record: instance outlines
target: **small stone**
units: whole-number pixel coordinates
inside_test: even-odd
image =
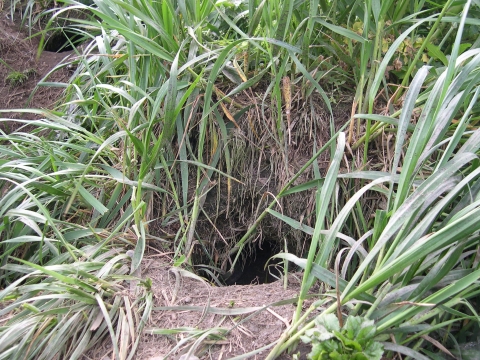
[[[185,303],[191,303],[192,300],[191,297],[187,296],[184,300]]]
[[[188,354],[186,354],[182,355],[179,359],[180,360],[201,360],[196,356],[192,355],[188,356]]]

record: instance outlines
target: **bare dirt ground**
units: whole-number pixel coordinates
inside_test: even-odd
[[[184,271],[172,268],[168,260],[162,261],[157,255],[145,258],[142,274],[143,279],[151,278],[154,303],[152,315],[144,333],[141,337],[135,359],[155,360],[166,359],[194,360],[199,359],[230,359],[266,347],[262,352],[245,357],[249,359],[265,359],[272,347],[289,324],[296,309],[295,301],[300,288],[301,274],[289,274],[286,289],[282,280],[267,284],[253,285],[235,285],[224,287],[217,287]],[[90,352],[84,359],[111,359],[113,351],[107,338],[103,347],[99,347]],[[299,355],[298,359],[305,359],[309,349],[301,345],[295,352]],[[279,359],[283,360],[292,359],[292,355],[283,354]],[[191,350],[191,358],[185,355]]]
[[[43,109],[52,109],[62,93],[63,88],[41,86],[36,89],[38,83],[60,62],[72,53],[66,52],[59,53],[43,51],[41,55],[37,60],[37,53],[39,37],[28,39],[27,29],[19,29],[19,20],[12,21],[10,14],[4,11],[0,13],[0,109],[4,110],[32,108]],[[24,119],[28,120],[35,119],[35,114],[14,112],[0,113],[0,118],[9,119]],[[50,75],[46,81],[51,82],[65,82],[69,75],[65,68]],[[0,130],[10,133],[24,124],[8,121],[0,121]],[[21,81],[14,81],[15,73],[17,77]]]
[[[217,341],[201,344],[196,355],[199,355],[206,359],[226,359],[252,351],[274,342],[278,339],[293,315],[295,308],[293,303],[280,306],[272,306],[257,312],[253,311],[244,315],[226,315],[210,313],[205,307],[235,310],[253,308],[260,308],[283,300],[294,299],[299,288],[298,277],[291,275],[290,283],[286,291],[280,281],[268,284],[254,285],[236,285],[225,287],[215,287],[205,282],[178,275],[153,261],[144,276],[152,278],[156,310],[154,311],[148,333],[152,333],[157,329],[172,329],[186,327],[201,329],[224,329],[229,331]],[[166,355],[165,350],[174,348],[178,343],[182,334],[171,336],[145,335],[138,351],[139,358],[146,358]],[[196,308],[175,311],[158,309],[179,305]],[[252,358],[262,359],[269,352],[265,352]]]

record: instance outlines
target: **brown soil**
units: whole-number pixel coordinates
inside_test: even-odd
[[[174,296],[176,276],[164,267],[156,265],[152,265],[144,276],[152,278],[155,300],[155,306],[160,307],[184,305],[200,307],[197,311],[185,310],[181,311],[163,310],[154,311],[149,328],[151,333],[155,328],[164,329],[172,329],[184,327],[189,327],[202,329],[223,328],[230,332],[217,345],[199,347],[199,356],[203,351],[215,359],[227,359],[237,355],[241,355],[276,341],[280,336],[285,327],[285,322],[289,322],[295,309],[293,304],[270,308],[271,312],[263,310],[246,319],[249,316],[226,316],[207,313],[203,315],[202,310],[207,306],[214,308],[237,309],[253,307],[260,307],[274,303],[284,299],[294,298],[298,289],[298,282],[292,276],[289,288],[285,291],[279,282],[268,284],[245,286],[214,287],[198,280],[183,277],[176,297]],[[137,354],[139,358],[168,355],[164,352],[173,348],[182,336],[169,337],[156,335],[145,335]],[[258,359],[266,357],[259,354]]]
[[[59,87],[53,87],[41,86],[37,88],[37,84],[54,68],[65,58],[72,54],[69,52],[57,53],[44,51],[37,60],[37,53],[39,37],[28,39],[27,29],[19,29],[17,18],[13,22],[7,12],[0,12],[0,59],[7,63],[9,67],[0,62],[0,109],[4,110],[33,108],[40,109],[52,109],[55,103],[61,96],[63,89]],[[12,112],[0,113],[0,118],[4,118],[0,123],[0,130],[10,134],[24,124],[12,121],[4,119],[20,119],[31,120],[36,118],[35,114],[24,112]],[[65,83],[68,79],[69,74],[65,68],[53,73],[43,81]],[[14,71],[24,74],[26,77],[21,84],[12,84],[8,78]]]
[[[170,267],[170,259],[163,261],[156,255],[145,258],[142,279],[151,278],[154,303],[154,308],[149,322],[141,338],[135,358],[144,360],[179,359],[193,348],[192,354],[200,359],[230,359],[270,345],[274,346],[291,320],[296,308],[296,298],[300,288],[301,274],[288,274],[288,288],[284,289],[282,280],[267,284],[255,285],[216,287],[190,273]],[[98,347],[85,356],[84,359],[111,359],[113,352],[108,338],[102,347]],[[265,359],[272,347],[246,358],[250,359]],[[311,350],[302,345],[294,352],[300,355],[298,359],[306,359],[306,354]],[[285,354],[277,359],[283,360],[292,359],[292,355]],[[201,330],[211,331],[210,335],[203,338]],[[157,334],[162,331],[171,330],[171,335]],[[251,311],[241,315],[237,314],[243,309]],[[217,313],[232,311],[232,315]]]

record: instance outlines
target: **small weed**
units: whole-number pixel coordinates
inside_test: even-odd
[[[6,78],[6,80],[12,88],[13,87],[20,86],[28,80],[28,76],[23,72],[15,71],[11,71]]]
[[[151,291],[152,285],[152,280],[149,278],[146,279],[142,281],[140,281],[140,284],[145,287],[145,288],[147,291]]]
[[[19,86],[23,84],[30,78],[36,74],[36,70],[32,68],[21,71],[23,72],[17,71],[12,71],[7,75],[6,80],[12,88],[13,87]]]
[[[23,71],[17,71],[7,64],[4,60],[0,59],[0,63],[1,63],[7,67],[10,71],[6,78],[6,82],[12,87],[20,86],[21,85],[25,83],[28,79],[36,74],[36,70],[32,68],[27,69]]]
[[[349,316],[344,326],[341,328],[337,317],[332,314],[317,317],[315,321],[316,327],[312,329],[307,330],[302,339],[305,343],[311,343],[312,347],[312,351],[306,358],[316,360],[339,359],[380,360],[383,353],[383,349],[381,344],[373,340],[376,330],[372,320],[368,320],[364,318],[356,316]]]
[[[23,71],[23,73],[28,77],[35,76],[36,74],[36,70],[34,68],[30,68]]]

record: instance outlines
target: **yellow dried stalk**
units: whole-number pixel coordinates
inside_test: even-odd
[[[233,62],[234,67],[239,75],[243,82],[246,82],[247,80],[247,78],[244,72],[241,68],[236,59],[234,59]]]
[[[219,89],[214,85],[214,89],[216,96],[217,94],[218,99],[226,102],[240,109],[244,107],[244,105],[242,105],[227,97],[225,93]]]
[[[238,129],[240,128],[238,124],[236,122],[234,118],[230,112],[222,102],[220,102],[220,105],[223,111],[226,116]]]
[[[248,74],[248,65],[249,55],[248,51],[245,51],[243,54],[244,59],[243,60],[244,69],[243,70],[245,74]]]
[[[289,144],[291,144],[291,99],[292,101],[291,92],[291,86],[290,79],[288,76],[284,76],[282,80],[283,88],[282,88],[284,100],[285,102],[285,112],[287,120],[288,128]]]

